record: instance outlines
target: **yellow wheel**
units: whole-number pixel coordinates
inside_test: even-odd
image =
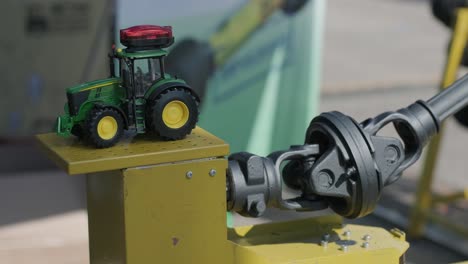
[[[93,145],[99,148],[104,148],[112,146],[118,141],[123,133],[123,127],[124,123],[122,117],[118,111],[112,108],[100,108],[98,107],[91,110],[89,114],[87,119],[84,124],[85,129],[84,130],[86,134],[86,139]]]
[[[198,106],[199,102],[198,100],[191,91],[183,88],[171,88],[162,93],[153,101],[147,102],[146,122],[148,130],[156,133],[164,140],[177,140],[183,138],[192,131],[198,120]]]
[[[97,127],[97,132],[100,138],[107,140],[111,139],[117,134],[118,130],[118,126],[117,122],[115,118],[111,116],[105,116],[99,120]]]
[[[162,115],[163,121],[166,126],[173,129],[177,129],[180,128],[186,124],[189,118],[189,110],[187,106],[184,102],[177,100],[169,102],[165,107],[164,107]]]

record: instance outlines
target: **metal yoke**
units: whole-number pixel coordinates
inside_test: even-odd
[[[272,153],[264,159],[249,153],[231,154],[228,174],[228,200],[229,208],[242,214],[257,217],[262,215],[267,206],[291,210],[310,211],[319,210],[329,207],[339,215],[349,218],[358,218],[371,213],[375,208],[384,187],[393,183],[401,177],[402,172],[412,165],[420,158],[423,148],[432,136],[438,132],[441,122],[468,105],[468,73],[451,86],[425,102],[420,100],[405,108],[392,112],[387,112],[366,120],[359,124],[354,119],[339,112],[330,112],[322,114],[312,120],[306,133],[305,144],[301,146],[294,146],[285,151]],[[282,199],[282,180],[291,188],[301,192],[294,199]],[[379,130],[392,123],[400,138],[385,137],[378,135]],[[283,168],[280,164],[285,161],[290,161]],[[237,168],[248,168],[243,170]]]

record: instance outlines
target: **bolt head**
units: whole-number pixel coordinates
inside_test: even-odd
[[[398,149],[396,146],[390,145],[391,146],[387,146],[384,151],[384,157],[387,163],[390,164],[394,164],[400,158],[400,154]]]
[[[250,207],[249,214],[254,217],[258,217],[262,215],[264,213],[266,209],[266,205],[264,201],[255,201],[257,202],[253,202]]]
[[[349,167],[346,171],[346,175],[349,177],[353,176],[356,172],[356,168],[354,167]]]
[[[212,178],[213,177],[216,175],[216,170],[215,169],[211,169],[209,172],[209,174]]]
[[[349,237],[351,236],[351,231],[350,230],[346,230],[344,233],[344,236]]]
[[[340,250],[344,252],[347,252],[348,250],[348,246],[346,245],[341,245]]]
[[[327,247],[328,245],[328,241],[322,240],[321,239],[320,245],[323,247]]]
[[[369,249],[369,242],[364,242],[362,245],[362,247],[367,249],[368,247]]]
[[[188,171],[186,174],[186,178],[189,179],[191,179],[193,176],[193,172],[192,171]]]
[[[368,241],[371,239],[371,236],[367,234],[365,236],[364,234],[363,240]]]
[[[331,175],[327,172],[325,171],[323,171],[318,174],[318,182],[319,186],[325,189],[329,189],[333,184],[333,179]]]
[[[326,233],[328,234],[324,234],[322,237],[322,240],[325,241],[327,241],[328,242],[330,238],[330,234]]]

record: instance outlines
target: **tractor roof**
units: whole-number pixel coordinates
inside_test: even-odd
[[[133,59],[147,58],[165,56],[167,55],[167,51],[166,51],[162,49],[155,49],[139,51],[134,51],[126,49],[118,49],[117,52],[117,57],[119,57]]]
[[[174,43],[174,39],[171,26],[142,25],[138,25],[125,29],[120,30],[120,42],[127,48],[122,50],[117,50],[117,56],[127,58],[134,59],[158,57],[167,55],[166,51],[162,50],[162,48],[166,48]]]

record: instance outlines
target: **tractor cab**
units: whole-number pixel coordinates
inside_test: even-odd
[[[116,51],[116,55],[112,57],[112,61],[118,60],[118,77],[120,77],[122,81],[122,85],[126,88],[130,97],[135,96],[136,98],[143,97],[148,89],[158,81],[165,78],[164,65],[164,58],[166,54],[165,50],[151,51],[147,51],[136,53],[120,49]],[[111,61],[111,77],[116,77],[114,63]]]
[[[161,48],[166,48],[173,44],[174,38],[172,34],[172,30],[170,26],[162,26],[144,25],[131,27],[120,31],[120,41],[126,48],[116,50],[114,46],[110,56],[110,67],[111,77],[121,77],[123,86],[127,89],[127,94],[128,98],[139,98],[143,97],[148,89],[158,81],[165,78],[164,63],[164,58],[168,53]],[[115,70],[116,60],[118,63],[118,76],[116,75]]]

